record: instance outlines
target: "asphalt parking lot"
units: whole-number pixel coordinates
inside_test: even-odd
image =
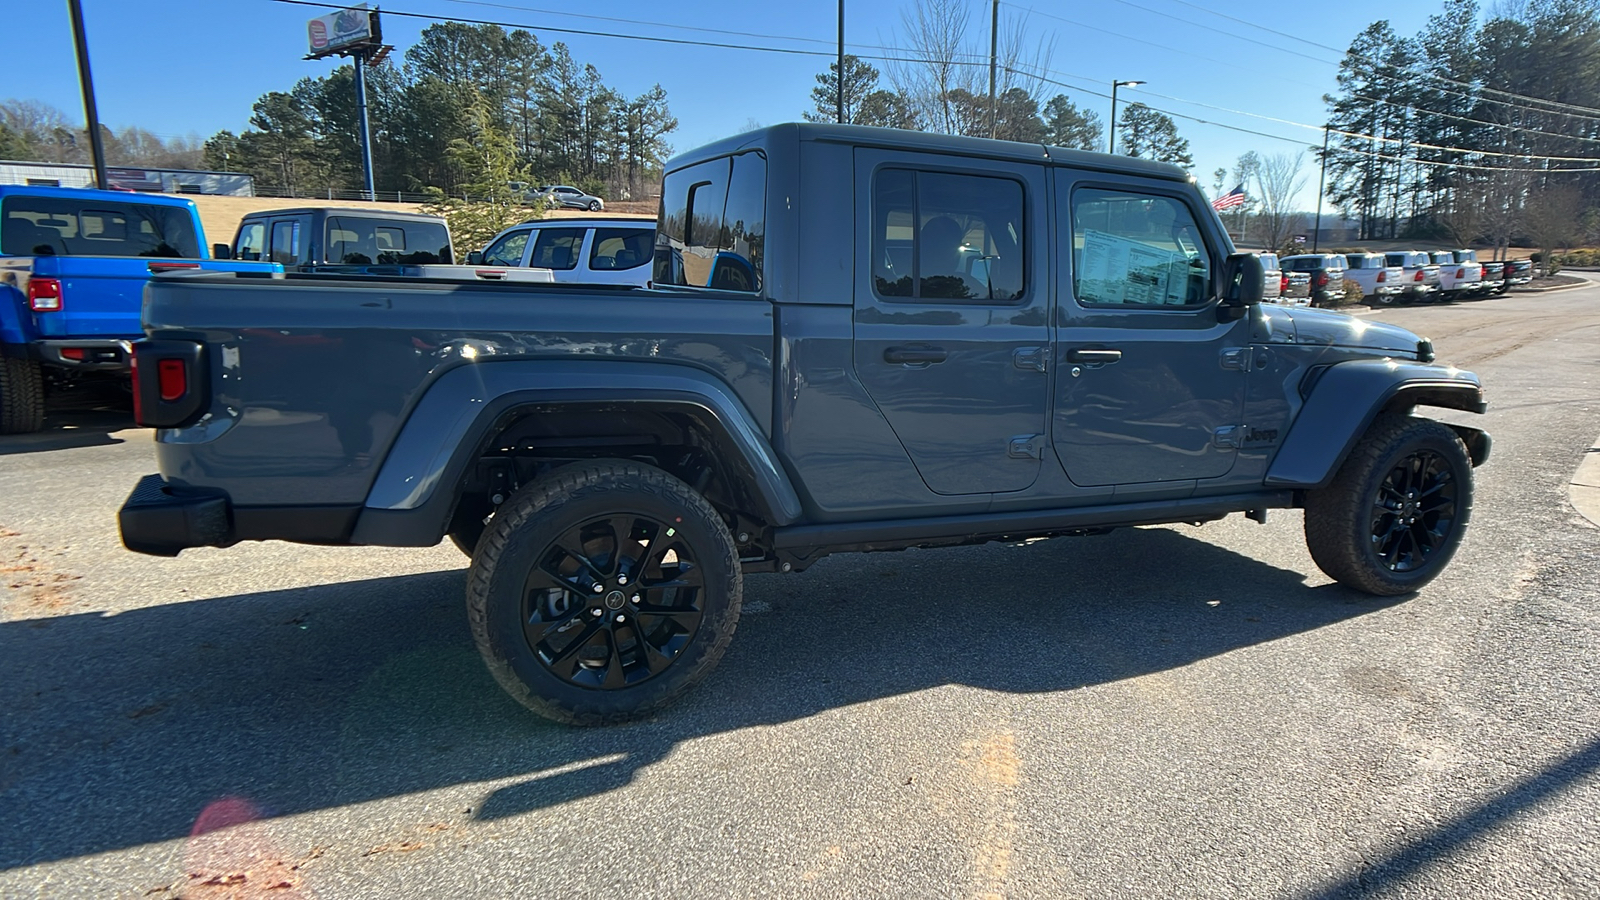
[[[1298,512],[1275,511],[1265,527],[1236,516],[1212,525],[1125,529],[1106,536],[831,558],[800,574],[750,576],[738,637],[716,673],[686,700],[644,723],[573,730],[537,719],[502,694],[476,656],[462,609],[464,558],[449,545],[420,550],[249,544],[155,560],[120,548],[114,513],[137,478],[155,469],[149,440],[108,397],[54,408],[47,432],[0,441],[0,897],[1014,897],[1598,897],[1600,885],[1600,531],[1569,503],[1568,485],[1600,428],[1600,285],[1562,292],[1376,313],[1434,339],[1440,359],[1479,372],[1489,390],[1494,457],[1479,473],[1474,523],[1452,568],[1418,595],[1377,601],[1328,582],[1305,552]]]

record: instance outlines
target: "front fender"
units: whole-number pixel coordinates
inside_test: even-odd
[[[521,406],[572,403],[642,404],[657,407],[694,409],[714,422],[748,471],[744,473],[764,508],[761,513],[773,525],[790,525],[802,515],[798,496],[751,414],[723,383],[697,369],[664,363],[569,360],[481,362],[453,369],[439,378],[417,404],[388,453],[367,498],[352,540],[358,544],[432,544],[441,536],[456,499],[446,487],[459,482],[502,415]]]
[[[1447,366],[1386,359],[1364,359],[1335,364],[1320,372],[1268,470],[1264,484],[1271,488],[1322,488],[1329,483],[1358,440],[1381,411],[1395,404],[1435,406],[1479,413],[1486,411],[1481,384],[1476,374]],[[1482,436],[1482,457],[1487,457],[1487,434]],[[1474,451],[1474,462],[1481,462],[1481,456]]]

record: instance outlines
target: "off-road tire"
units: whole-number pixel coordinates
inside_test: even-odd
[[[43,428],[44,412],[43,378],[39,364],[31,360],[3,357],[0,361],[0,434],[16,434],[36,432]]]
[[[1340,583],[1371,594],[1388,596],[1413,592],[1428,583],[1445,568],[1459,545],[1469,522],[1472,502],[1472,468],[1468,453],[1459,436],[1449,427],[1432,420],[1390,413],[1375,419],[1327,487],[1309,492],[1306,498],[1304,528],[1308,548],[1319,569]],[[1392,571],[1374,547],[1376,532],[1386,523],[1393,527],[1394,515],[1378,511],[1383,484],[1404,460],[1430,452],[1455,486],[1449,525],[1440,544],[1427,552],[1424,560],[1409,571]],[[1418,516],[1427,531],[1427,514]]]
[[[497,510],[474,554],[465,594],[473,638],[492,676],[518,702],[554,721],[579,725],[606,725],[646,716],[670,704],[709,674],[724,653],[735,631],[742,602],[742,574],[734,541],[717,510],[684,482],[652,466],[623,460],[602,460],[568,465],[522,487]],[[543,662],[525,633],[525,584],[533,567],[561,537],[598,519],[630,514],[672,524],[683,546],[692,551],[704,587],[699,590],[700,616],[693,634],[664,668],[639,683],[609,689],[580,686],[562,678]],[[613,631],[611,648],[620,657]]]

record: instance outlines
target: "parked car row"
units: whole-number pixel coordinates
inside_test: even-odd
[[[1334,306],[1342,300],[1346,280],[1360,286],[1365,303],[1381,306],[1404,303],[1450,302],[1467,299],[1479,299],[1507,292],[1512,286],[1529,283],[1532,278],[1532,261],[1525,259],[1481,263],[1472,249],[1446,251],[1407,251],[1299,254],[1281,258],[1272,253],[1259,254],[1267,271],[1267,301],[1291,304],[1302,297],[1312,306]],[[1307,279],[1304,288],[1290,283],[1300,275]]]

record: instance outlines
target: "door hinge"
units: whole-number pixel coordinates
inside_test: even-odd
[[[1239,449],[1243,447],[1246,430],[1244,426],[1225,426],[1214,430],[1214,443],[1216,447],[1223,449]]]
[[[1010,439],[1008,447],[1008,456],[1013,458],[1042,460],[1043,454],[1044,436],[1039,434],[1014,436]]]
[[[1039,347],[1025,347],[1016,349],[1013,354],[1013,360],[1016,368],[1033,371],[1047,372],[1050,356],[1050,347]]]

